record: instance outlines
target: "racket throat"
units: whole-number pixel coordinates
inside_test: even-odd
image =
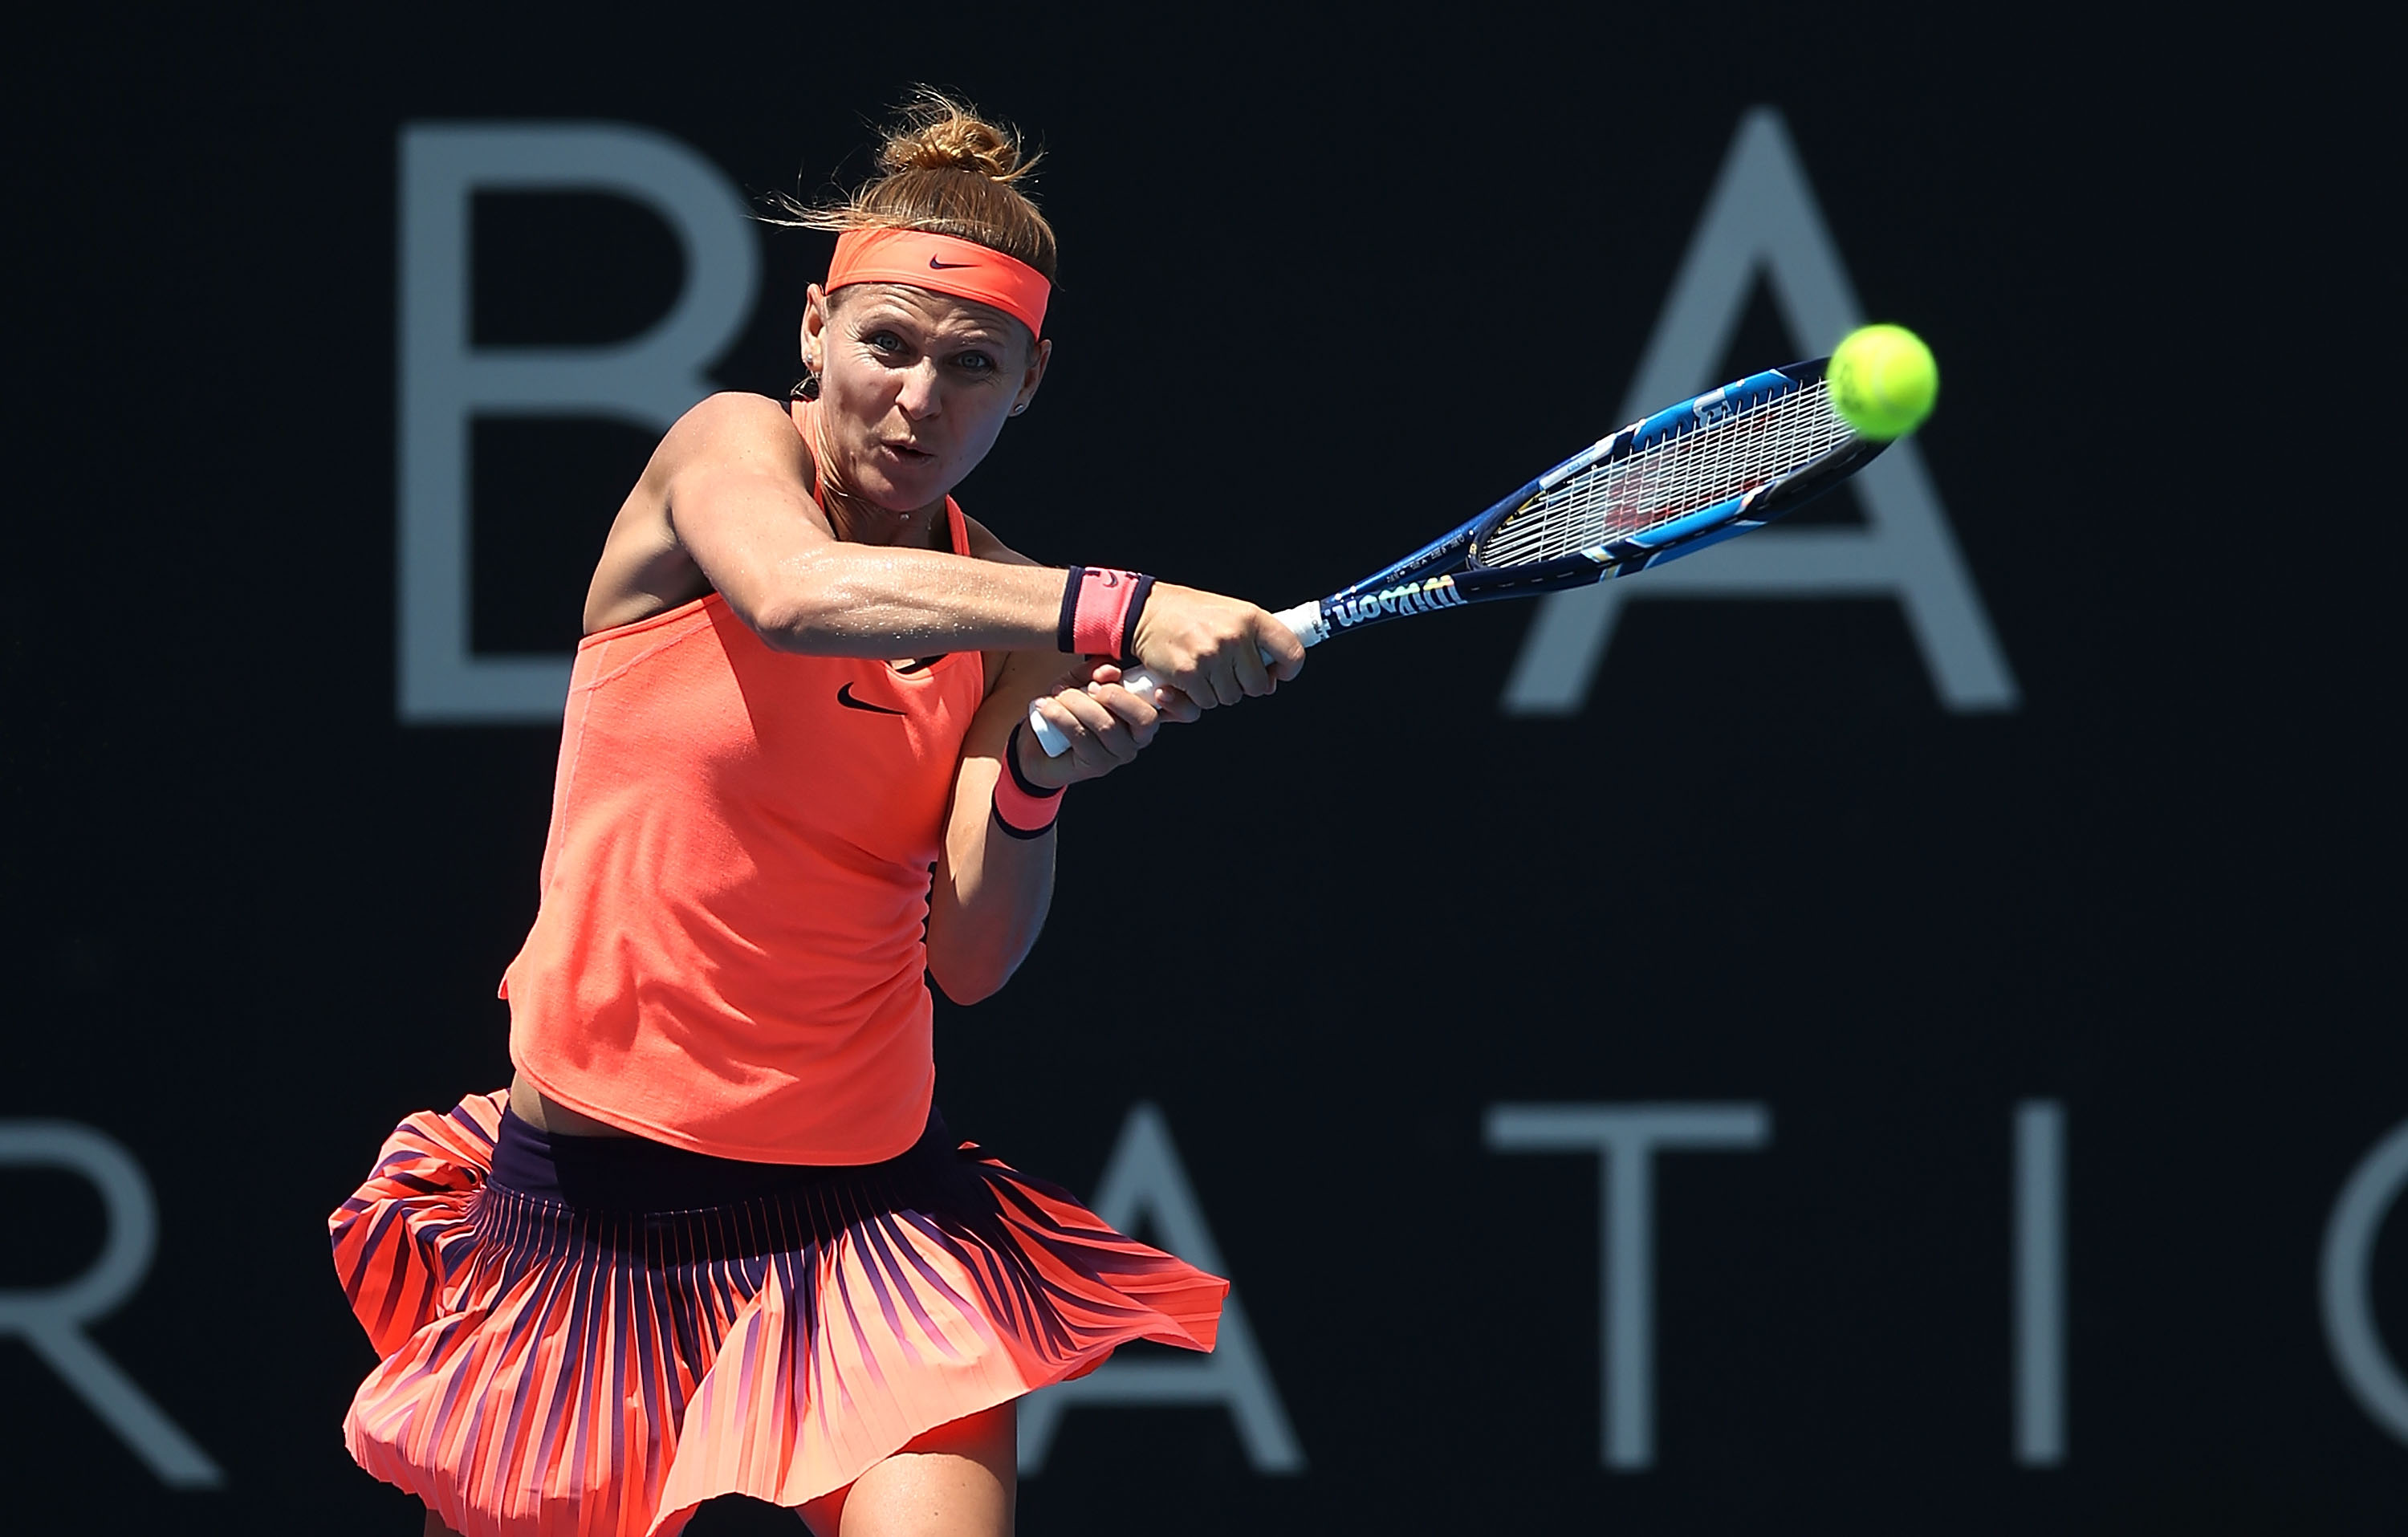
[[[1329,633],[1329,625],[1347,630],[1375,622],[1466,605],[1468,600],[1458,589],[1453,575],[1441,574],[1358,594],[1342,594],[1312,605],[1322,614],[1323,633]]]

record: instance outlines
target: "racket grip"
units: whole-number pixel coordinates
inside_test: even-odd
[[[1319,600],[1312,600],[1273,615],[1309,647],[1326,638],[1328,631],[1321,617]],[[1068,740],[1039,713],[1033,701],[1028,711],[1028,725],[1047,756],[1057,757],[1068,750]],[[1141,696],[1150,695],[1161,686],[1160,681],[1142,667],[1124,674],[1120,684]],[[1267,663],[1273,659],[1267,651],[1261,654]]]

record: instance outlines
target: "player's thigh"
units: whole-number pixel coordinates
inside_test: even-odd
[[[803,1506],[804,1519],[817,1537],[1010,1537],[1016,1487],[1016,1412],[1009,1403],[937,1428],[871,1468],[847,1488]]]

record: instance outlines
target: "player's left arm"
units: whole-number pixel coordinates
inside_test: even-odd
[[[1198,709],[1173,690],[1158,699],[1142,698],[1117,685],[1118,668],[1082,662],[1051,652],[987,653],[988,692],[966,736],[931,892],[926,942],[930,973],[950,999],[966,1005],[990,996],[1007,982],[1032,948],[1050,905],[1057,833],[1050,828],[1026,839],[997,826],[994,794],[1009,752],[1015,754],[1024,782],[1041,790],[1099,777],[1136,758],[1166,721],[1197,719]],[[1048,713],[1071,736],[1072,749],[1061,758],[1049,757],[1023,727],[1030,702],[1049,697]],[[972,553],[983,558],[1027,563],[972,524]]]

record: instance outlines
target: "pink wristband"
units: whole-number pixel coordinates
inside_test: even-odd
[[[1148,575],[1114,568],[1073,567],[1069,570],[1057,633],[1057,648],[1074,655],[1104,657],[1117,661],[1128,658],[1128,641],[1155,580]]]
[[[1004,755],[1005,772],[997,777],[993,792],[993,810],[996,820],[1006,833],[1023,840],[1035,839],[1049,831],[1057,817],[1064,797],[1062,787],[1043,790],[1026,781],[1020,767],[1019,752],[1024,725],[1015,725]]]

